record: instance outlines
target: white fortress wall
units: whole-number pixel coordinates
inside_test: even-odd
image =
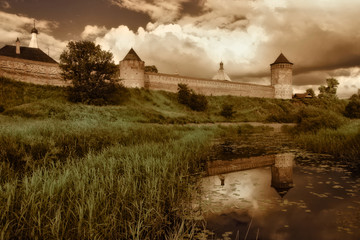
[[[62,79],[61,75],[61,71],[58,64],[40,62],[28,60],[20,59],[16,59],[16,62],[13,58],[2,56],[0,56],[0,75],[6,77],[14,79],[18,81],[36,84],[43,85],[65,86],[68,85]]]
[[[268,86],[226,81],[215,80],[187,77],[176,75],[157,73],[145,73],[145,87],[152,90],[161,90],[173,92],[177,92],[178,84],[187,84],[189,88],[193,89],[197,93],[208,95],[219,96],[223,95],[244,96],[255,97],[274,98],[274,87]]]

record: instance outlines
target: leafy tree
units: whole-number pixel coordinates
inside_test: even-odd
[[[360,95],[356,94],[355,94],[351,96],[350,101],[345,108],[345,116],[349,117],[350,118],[360,118]]]
[[[232,118],[236,112],[237,111],[233,110],[233,105],[229,104],[224,104],[222,107],[222,109],[220,113],[220,115],[228,119]]]
[[[306,90],[306,93],[312,97],[312,98],[316,97],[315,94],[314,90],[311,88],[310,88]]]
[[[144,71],[145,69],[145,73],[146,72],[158,73],[158,70],[156,66],[154,65],[150,65],[152,66],[145,66]]]
[[[69,99],[74,102],[81,102],[89,104],[102,105],[108,103],[110,98],[116,91],[119,86],[114,79],[114,77],[117,71],[117,68],[113,61],[113,54],[107,51],[101,50],[100,46],[90,41],[80,41],[76,42],[70,41],[67,46],[67,49],[63,51],[60,57],[60,67],[62,70],[62,75],[65,81],[71,81],[72,85],[69,92]]]
[[[196,94],[195,92],[188,88],[189,87],[185,84],[178,84],[178,102],[187,106],[191,108],[192,110],[197,111],[203,111],[207,109],[208,102],[205,96],[204,95]]]
[[[330,79],[326,79],[327,85],[328,86],[321,85],[319,88],[320,93],[319,93],[318,97],[321,98],[337,98],[336,96],[337,88],[339,84],[338,80],[337,80],[334,78],[328,78]]]

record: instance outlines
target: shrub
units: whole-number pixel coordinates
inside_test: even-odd
[[[236,112],[237,111],[233,110],[233,105],[229,104],[224,104],[222,107],[222,109],[220,113],[220,115],[228,119],[233,118],[233,117]]]
[[[205,111],[207,108],[208,102],[205,96],[200,94],[196,94],[194,91],[190,90],[186,84],[178,84],[178,102],[191,108],[192,110],[197,111]]]
[[[191,94],[190,90],[186,84],[178,84],[178,102],[181,104],[188,105],[188,102],[189,104]]]
[[[360,118],[360,96],[355,94],[350,99],[350,101],[345,108],[345,116],[351,118]]]
[[[298,118],[297,121],[298,125],[295,129],[301,132],[316,132],[321,129],[326,128],[332,129],[336,129],[341,126],[344,122],[344,118],[339,114],[337,114],[331,111],[325,110],[323,110],[309,106],[310,107],[305,107],[300,110],[298,114]]]
[[[192,91],[190,98],[189,106],[192,110],[197,111],[205,111],[207,108],[208,102],[205,96],[203,95],[197,94],[193,92]]]

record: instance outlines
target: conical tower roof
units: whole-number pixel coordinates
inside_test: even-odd
[[[292,63],[281,53],[277,59],[276,59],[274,63],[271,64],[271,65],[283,63],[292,64],[294,63]]]
[[[123,60],[131,60],[142,61],[135,51],[134,51],[132,47],[130,50],[124,58]]]
[[[278,187],[272,186],[274,188],[281,198],[283,198],[288,192],[292,187],[293,189],[293,186],[282,187]]]

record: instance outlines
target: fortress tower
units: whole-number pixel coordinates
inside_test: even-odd
[[[140,58],[135,51],[131,48],[129,52],[127,54],[121,62],[120,60],[120,80],[123,80],[124,87],[137,88],[135,87],[140,88],[144,87],[144,83],[145,75],[144,67],[145,63]]]
[[[31,39],[29,46],[31,48],[38,48],[38,43],[37,39],[38,31],[35,27],[35,19],[34,22],[34,27],[31,31],[32,38]]]
[[[281,53],[274,63],[270,64],[271,68],[271,84],[274,88],[275,91],[274,96],[276,98],[287,99],[291,99],[293,94],[292,87],[292,75],[293,63],[292,63]]]

